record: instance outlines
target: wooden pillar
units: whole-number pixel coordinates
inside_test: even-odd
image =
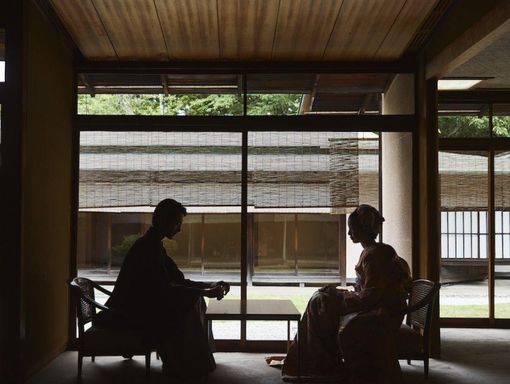
[[[417,180],[418,192],[417,211],[418,215],[416,235],[416,250],[418,254],[414,264],[418,268],[412,272],[415,278],[424,278],[438,282],[440,277],[440,256],[441,252],[440,235],[440,217],[438,155],[438,107],[437,78],[426,80],[424,66],[420,66],[417,76],[416,83],[417,112],[419,119],[419,126],[417,134],[417,149],[418,175]],[[439,297],[433,313],[430,337],[431,343],[430,347],[431,357],[440,358],[441,345],[439,321]]]

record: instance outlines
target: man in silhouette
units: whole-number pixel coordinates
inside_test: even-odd
[[[222,281],[215,283],[203,283],[186,279],[175,263],[167,254],[161,242],[164,237],[171,239],[180,232],[182,223],[187,212],[183,205],[172,199],[164,199],[156,206],[152,219],[152,225],[143,236],[136,241],[125,257],[111,297],[106,303],[117,320],[117,326],[121,323],[129,327],[142,330],[152,342],[156,344],[163,363],[163,372],[169,376],[189,380],[193,382],[203,382],[215,367],[215,362],[209,347],[204,317],[206,307],[203,296],[220,300],[229,290],[229,285]]]

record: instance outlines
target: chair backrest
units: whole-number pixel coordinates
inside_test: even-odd
[[[418,328],[428,333],[434,303],[441,284],[425,279],[413,280],[407,313],[407,324],[414,328]]]
[[[87,323],[91,322],[96,313],[96,307],[91,303],[95,301],[94,284],[91,280],[86,278],[76,277],[71,281],[70,285],[73,293],[74,293],[76,301],[77,309],[78,324],[80,332],[83,332],[83,328]]]

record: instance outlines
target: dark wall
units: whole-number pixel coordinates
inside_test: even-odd
[[[25,376],[31,374],[65,349],[68,341],[69,301],[67,283],[70,275],[72,170],[72,134],[73,66],[72,55],[62,42],[58,33],[33,3],[29,0],[23,16],[26,34],[24,42],[24,79],[23,86],[24,98],[22,156],[22,319],[24,326],[22,337]]]
[[[21,154],[22,108],[21,70],[22,44],[23,35],[22,26],[22,2],[14,2],[0,1],[0,25],[6,29],[5,42],[6,78],[4,83],[0,83],[1,125],[0,205],[0,363],[0,383],[6,383],[17,382],[21,368],[20,349],[20,335],[21,249],[20,229],[21,225]]]

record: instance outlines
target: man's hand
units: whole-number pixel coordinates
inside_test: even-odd
[[[221,286],[222,287],[224,292],[224,296],[227,295],[230,290],[230,286],[227,282],[221,281],[218,282],[213,285]]]
[[[216,298],[217,300],[221,300],[224,296],[224,291],[223,287],[219,285],[212,286],[214,287],[204,289],[203,291],[203,295],[209,298]]]

